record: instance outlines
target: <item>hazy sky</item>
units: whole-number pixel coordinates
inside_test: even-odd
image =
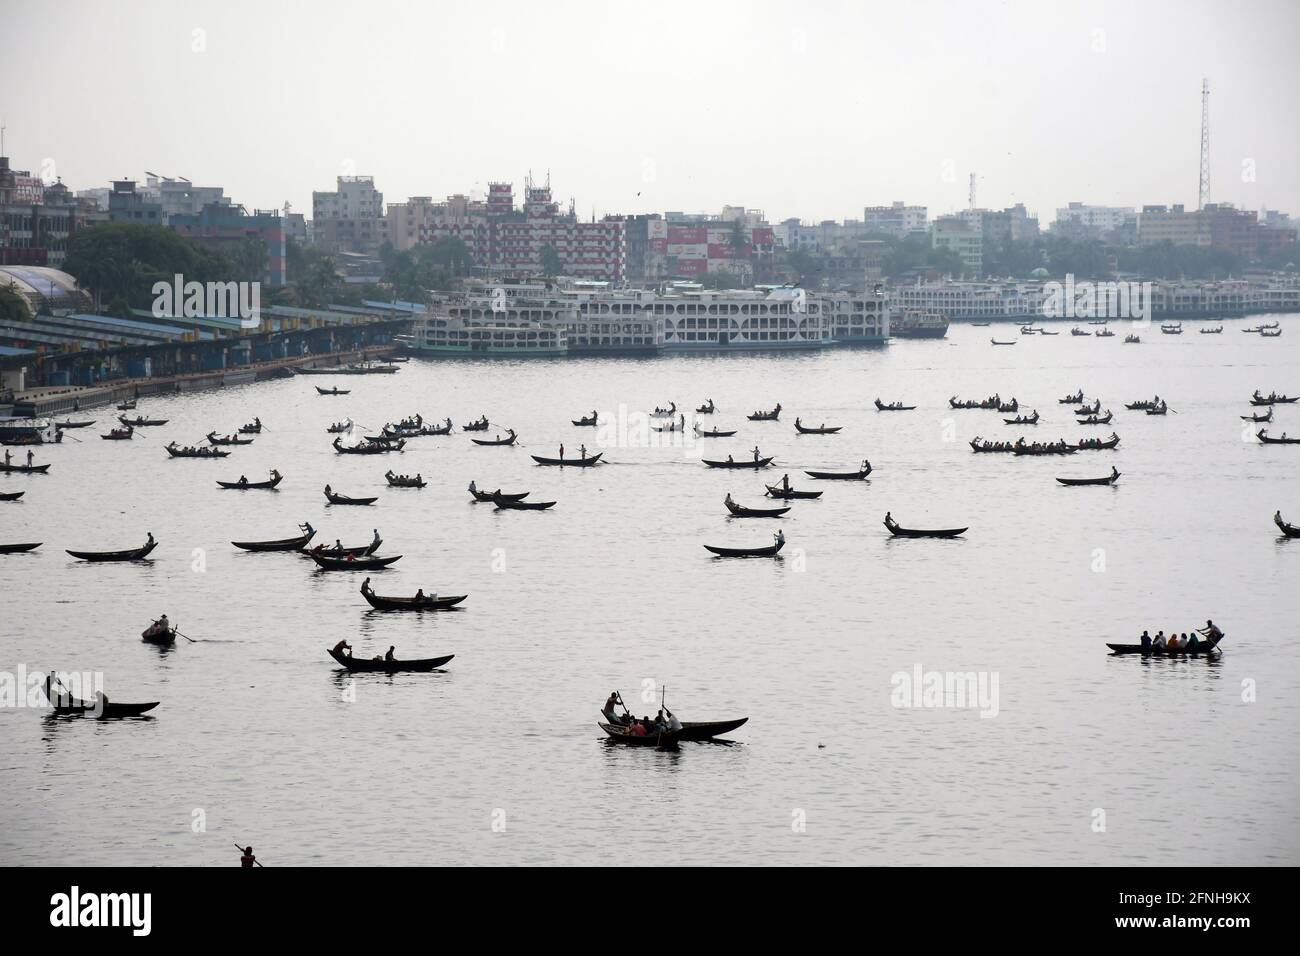
[[[1211,81],[1213,199],[1300,213],[1300,3],[1295,0],[1090,2],[719,2],[407,2],[124,0],[0,0],[0,109],[14,166],[59,175],[77,190],[152,171],[217,186],[251,209],[292,204],[309,215],[312,189],[330,189],[339,173],[373,174],[387,202],[483,189],[488,181],[551,175],[557,200],[576,198],[578,212],[717,211],[724,203],[761,208],[773,219],[859,218],[863,206],[901,199],[941,212],[966,206],[969,173],[978,173],[978,205],[996,208],[1022,201],[1046,222],[1070,199],[1100,204],[1197,203],[1201,76]]]

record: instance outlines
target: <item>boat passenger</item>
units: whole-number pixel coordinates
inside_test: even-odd
[[[241,868],[253,868],[257,861],[251,846],[243,848],[240,862]]]
[[[1174,653],[1180,650],[1180,645],[1179,636],[1175,631],[1169,635],[1165,648],[1167,653]]]
[[[394,652],[396,647],[391,645],[385,655],[384,660],[388,662],[391,662],[395,660]]]
[[[248,480],[246,476],[241,475],[237,483],[242,486],[248,484]]]
[[[475,481],[471,479],[468,489],[471,494],[477,494],[477,490]]]
[[[628,731],[631,736],[642,737],[646,736],[646,726],[641,722],[636,720],[632,725],[629,731]]]
[[[418,588],[413,600],[417,602],[422,602],[426,599],[422,588]]]
[[[1150,653],[1152,646],[1152,640],[1147,630],[1144,630],[1140,639],[1140,645],[1144,653]]]
[[[564,457],[564,447],[562,443],[559,447],[559,457],[562,461]]]
[[[333,649],[334,653],[342,655],[345,650],[348,652],[347,656],[351,657],[352,646],[344,638],[336,644]]]
[[[1152,650],[1158,652],[1163,652],[1166,647],[1166,639],[1162,630],[1157,633],[1152,645]]]
[[[1197,632],[1194,628],[1188,637],[1186,645],[1186,649],[1189,654],[1197,654],[1200,644]]]
[[[667,716],[667,729],[671,732],[677,732],[682,730],[683,726],[679,719],[665,706],[661,709]]]

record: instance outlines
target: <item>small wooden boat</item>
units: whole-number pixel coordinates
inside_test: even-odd
[[[361,506],[373,504],[377,500],[377,496],[356,498],[346,496],[335,493],[327,486],[324,493],[331,505],[352,505]]]
[[[338,454],[352,454],[369,455],[393,452],[402,452],[407,440],[401,439],[394,443],[385,441],[377,442],[372,441],[352,446],[343,446],[340,439],[336,437],[331,443]]]
[[[611,741],[628,746],[655,747],[665,749],[675,749],[684,731],[668,731],[658,734],[648,733],[644,735],[637,735],[632,732],[631,728],[598,721],[598,726],[605,732]]]
[[[1076,446],[1061,442],[1041,444],[1032,444],[1024,442],[1022,438],[1008,449],[1017,456],[1039,456],[1072,454],[1078,451]],[[1004,448],[998,448],[1003,451],[1008,450]]]
[[[66,420],[62,422],[55,422],[55,426],[57,430],[72,429],[79,429],[91,426],[95,423],[94,420],[78,421]]]
[[[322,543],[310,549],[303,548],[299,551],[303,557],[310,557],[314,555],[337,558],[345,558],[350,555],[354,557],[372,556],[384,542],[376,530],[370,543],[363,546],[328,546]]]
[[[1061,334],[1059,331],[1050,331],[1041,328],[1037,330],[1039,335],[1046,336],[1053,336]]]
[[[138,415],[134,420],[129,419],[125,416],[118,416],[118,420],[122,425],[133,428],[138,427],[154,427],[168,424],[168,419],[148,419]]]
[[[861,469],[853,472],[804,471],[809,477],[821,480],[859,480],[866,479],[873,469],[868,460],[864,461]]]
[[[1116,333],[1105,328],[1102,328],[1096,332],[1096,337],[1115,337]]]
[[[1265,397],[1256,392],[1251,401],[1252,406],[1259,407],[1272,406],[1278,404],[1289,404],[1294,403],[1300,400],[1300,396],[1293,397],[1279,396],[1275,394]]]
[[[37,542],[33,543],[0,544],[0,554],[8,554],[29,552],[41,546],[42,542]]]
[[[1125,337],[1124,344],[1139,344],[1141,340],[1139,336],[1135,334],[1130,334]]]
[[[1101,404],[1100,399],[1096,399],[1093,403],[1082,405],[1074,410],[1075,416],[1087,416],[1099,414]]]
[[[232,453],[213,447],[182,447],[173,442],[163,447],[172,458],[185,458],[214,459],[227,457]]]
[[[451,595],[447,596],[429,595],[406,597],[382,596],[375,593],[370,587],[368,578],[361,586],[360,592],[370,605],[377,610],[388,611],[412,611],[417,612],[450,610],[465,600],[468,595]]]
[[[454,658],[454,654],[428,659],[402,660],[365,659],[346,655],[331,648],[327,650],[333,659],[350,672],[380,672],[387,673],[410,672],[428,672],[440,668]]]
[[[20,499],[25,493],[25,491],[17,491],[15,492],[0,492],[0,501],[12,501]]]
[[[778,403],[772,410],[767,412],[757,411],[747,416],[748,420],[753,421],[774,421],[779,420],[779,415],[783,407]]]
[[[1193,652],[1187,649],[1181,649],[1171,652],[1165,649],[1145,648],[1140,644],[1129,644],[1107,643],[1107,647],[1116,655],[1137,654],[1148,657],[1154,656],[1161,657],[1209,656],[1222,653],[1218,646],[1223,638],[1216,640],[1210,640],[1198,641],[1197,649]]]
[[[703,463],[710,468],[725,469],[759,469],[769,467],[775,456],[736,461],[732,459],[724,460],[714,460],[702,459]]]
[[[1157,403],[1153,400],[1140,400],[1130,403],[1125,403],[1125,408],[1129,410],[1147,410],[1156,407]]]
[[[483,417],[478,421],[462,426],[462,430],[466,432],[475,432],[486,431],[489,427],[489,422],[487,418]]]
[[[738,433],[736,430],[720,430],[716,427],[711,430],[704,430],[700,429],[696,426],[695,431],[696,437],[707,438],[714,438],[731,437]]]
[[[260,420],[242,426],[237,430],[242,434],[261,434],[263,426]]]
[[[767,495],[775,499],[788,500],[816,499],[822,497],[823,491],[805,491],[777,486],[765,485]]]
[[[697,408],[696,409],[696,414],[713,414],[715,411],[715,406],[713,401],[711,398],[708,403]]]
[[[334,557],[314,552],[307,552],[321,570],[332,571],[382,570],[401,559],[403,555],[394,555],[385,557],[361,556]]]
[[[1162,324],[1160,329],[1163,334],[1176,335],[1180,335],[1183,331],[1181,322],[1176,324]]]
[[[350,394],[350,390],[343,390],[336,387],[327,389],[319,386],[314,386],[318,394],[324,396],[330,395],[337,396]]]
[[[389,485],[393,487],[414,488],[421,489],[427,486],[427,482],[418,475],[414,477],[402,475],[395,475],[391,470],[385,473],[385,477]]]
[[[911,405],[904,405],[901,401],[889,403],[884,403],[877,397],[874,402],[878,411],[896,411],[915,410],[917,406]]]
[[[129,427],[111,429],[109,433],[99,435],[103,440],[129,440],[133,437],[134,429]]]
[[[1017,340],[1003,341],[998,340],[995,338],[991,338],[991,344],[995,346],[1013,346],[1017,344]]]
[[[498,494],[493,494],[492,500],[496,508],[504,510],[545,510],[554,506],[557,501],[529,501],[511,498]]]
[[[742,506],[734,502],[728,497],[723,503],[732,516],[744,518],[779,518],[791,510],[789,506],[774,508],[751,508]]]
[[[1071,447],[1077,450],[1106,450],[1116,448],[1120,441],[1118,436],[1113,432],[1109,438],[1105,439],[1082,439],[1075,445]]]
[[[1254,414],[1240,416],[1241,420],[1247,421],[1268,423],[1273,421],[1273,409],[1270,405],[1268,412],[1262,415]]]
[[[350,418],[346,422],[334,423],[329,426],[326,431],[331,434],[339,434],[349,432],[354,424]]]
[[[1070,334],[1073,336],[1089,336],[1093,334],[1088,331],[1075,327],[1070,330]]]
[[[1058,399],[1058,404],[1068,404],[1079,405],[1086,402],[1082,388],[1075,394],[1064,398]]]
[[[671,402],[668,407],[657,407],[650,413],[649,417],[654,418],[671,418],[676,416],[676,407],[675,402]]]
[[[143,631],[141,637],[143,642],[163,646],[175,645],[177,631],[172,628],[162,626],[156,622]]]
[[[579,427],[595,427],[598,425],[597,416],[598,415],[594,414],[591,416],[585,416],[577,420],[571,420],[573,425]]]
[[[912,529],[901,527],[888,512],[883,523],[890,533],[896,537],[919,538],[952,538],[961,535],[969,529],[967,527],[947,529]]]
[[[551,458],[535,455],[531,456],[536,463],[543,466],[578,467],[582,468],[591,467],[599,463],[604,453],[602,452],[591,456],[575,458]]]
[[[795,424],[797,434],[805,434],[828,435],[835,434],[841,431],[843,426],[839,426],[829,427],[824,425],[812,428],[802,426],[799,419],[796,419]]]
[[[121,703],[110,701],[105,697],[94,702],[77,699],[62,690],[57,694],[52,692],[50,677],[46,676],[45,691],[54,716],[66,717],[81,716],[94,716],[100,719],[117,719],[141,716],[159,705],[159,701],[139,703]]]
[[[476,488],[471,488],[471,493],[477,502],[491,503],[495,501],[497,497],[510,501],[520,501],[528,497],[531,492],[515,493],[503,493],[499,491],[493,492],[485,492],[481,491]]]
[[[141,560],[147,557],[157,546],[157,541],[150,536],[148,542],[140,548],[117,551],[98,552],[66,550],[68,554],[76,558],[90,562],[127,562]]]
[[[1287,437],[1285,433],[1280,437],[1269,437],[1265,429],[1261,429],[1256,433],[1260,442],[1264,444],[1300,444],[1300,437]]]
[[[1011,419],[1004,419],[1004,423],[1011,425],[1036,425],[1039,421],[1039,413],[1035,410],[1032,415],[1028,416],[1019,415]]]
[[[1113,411],[1107,410],[1106,414],[1102,416],[1094,414],[1084,418],[1077,419],[1078,424],[1083,425],[1103,425],[1110,424],[1113,419]]]
[[[1259,334],[1262,337],[1280,337],[1282,333],[1282,329],[1278,329],[1271,331],[1262,328]]]
[[[482,446],[507,446],[515,444],[517,436],[513,431],[509,431],[507,439],[482,439],[472,438],[471,440],[474,444]]]
[[[747,723],[749,717],[722,721],[688,722],[682,722],[682,729],[679,733],[678,740],[685,741],[698,741],[709,740],[726,734]]]
[[[248,445],[253,443],[254,439],[250,438],[240,438],[236,436],[219,437],[215,431],[207,434],[206,437],[211,445],[218,446],[225,446]]]
[[[784,536],[778,533],[775,543],[769,546],[754,548],[731,548],[706,545],[702,546],[717,557],[772,557],[778,555],[785,543]]]
[[[1300,538],[1300,528],[1285,521],[1281,518],[1280,511],[1274,515],[1274,522],[1286,538]]]
[[[1065,478],[1057,477],[1056,479],[1061,485],[1068,486],[1102,486],[1115,484],[1121,475],[1116,469],[1112,468],[1112,473],[1106,477],[1081,479],[1071,478]]]
[[[138,404],[137,400],[134,399],[115,405],[116,410],[122,411],[135,410]]]
[[[1224,326],[1220,325],[1221,326],[1210,328],[1212,327],[1203,327],[1199,329],[1200,334],[1221,334],[1224,330]]]
[[[231,541],[232,545],[243,550],[254,552],[296,551],[305,548],[315,535],[317,530],[307,525],[308,530],[303,534],[293,538],[265,541]]]
[[[51,466],[49,463],[39,465],[33,465],[11,464],[0,461],[0,473],[31,474],[46,474]]]
[[[277,471],[272,471],[273,476],[270,480],[252,482],[245,480],[232,482],[217,480],[217,484],[224,489],[247,490],[268,489],[275,489],[284,477]]]
[[[989,322],[972,322],[971,325],[973,327],[990,327],[991,323]]]

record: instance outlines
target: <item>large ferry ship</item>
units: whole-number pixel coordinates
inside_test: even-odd
[[[949,325],[949,319],[941,313],[923,310],[905,310],[891,322],[890,335],[899,338],[945,338]]]
[[[413,352],[438,355],[526,357],[545,356],[563,356],[568,354],[567,331],[562,327],[549,327],[533,322],[506,325],[493,323],[471,324],[462,318],[435,311],[418,317],[413,321],[411,335],[397,337],[399,342]]]

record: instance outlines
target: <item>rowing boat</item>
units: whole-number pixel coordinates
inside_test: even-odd
[[[807,499],[816,499],[821,497],[824,491],[801,491],[790,488],[784,488],[780,486],[765,486],[767,490],[767,495],[776,499],[788,500]]]
[[[1273,421],[1273,409],[1270,405],[1268,413],[1261,415],[1252,414],[1240,416],[1241,420],[1247,421],[1267,423]]]
[[[120,429],[113,429],[108,433],[99,435],[103,440],[132,440],[134,429],[128,426]]]
[[[596,415],[588,417],[583,417],[578,420],[571,420],[573,425],[579,427],[596,427],[598,423]]]
[[[401,452],[406,444],[406,439],[402,439],[394,443],[386,442],[370,442],[353,446],[343,446],[340,439],[336,437],[331,444],[338,454],[378,454],[392,452]]]
[[[677,739],[685,741],[699,741],[712,739],[728,733],[745,724],[750,718],[746,717],[737,719],[721,721],[683,722],[682,728]]]
[[[1269,437],[1264,429],[1260,429],[1257,433],[1260,442],[1266,444],[1300,444],[1300,438],[1294,437],[1286,437],[1285,433],[1280,437]]]
[[[483,492],[473,488],[471,493],[476,501],[480,502],[489,503],[494,502],[497,497],[510,501],[519,501],[528,497],[531,492],[515,493],[502,493],[498,491],[493,493]]]
[[[22,553],[31,551],[41,546],[42,542],[34,543],[0,544],[0,554]]]
[[[55,422],[55,426],[57,430],[70,429],[77,429],[89,427],[95,423],[94,420],[82,421],[76,421],[66,420],[62,422]]]
[[[309,556],[313,559],[321,570],[334,571],[381,570],[401,559],[402,555],[395,555],[384,557],[332,557],[308,551]]]
[[[50,679],[47,675],[44,688],[54,716],[68,717],[93,715],[99,719],[115,719],[141,716],[159,705],[159,701],[140,703],[120,703],[109,701],[106,695],[100,700],[93,702],[78,699],[63,691],[56,695],[52,691]]]
[[[169,646],[175,644],[177,633],[175,629],[168,627],[160,627],[157,623],[142,631],[142,642],[162,646]]]
[[[748,420],[753,421],[774,421],[779,420],[779,415],[783,407],[778,403],[771,411],[767,412],[757,411],[747,416]]]
[[[732,516],[746,518],[774,518],[783,516],[790,510],[790,506],[774,508],[749,508],[737,504],[728,497],[724,502],[724,504]]]
[[[15,492],[6,492],[0,493],[0,501],[13,501],[22,497],[25,493],[25,491],[19,491]]]
[[[961,535],[969,529],[967,527],[948,529],[912,529],[901,527],[888,512],[883,524],[895,537],[918,538],[951,538]]]
[[[336,396],[341,395],[346,395],[350,394],[350,390],[341,390],[336,387],[328,389],[323,388],[319,386],[314,386],[319,395],[332,395]]]
[[[316,530],[312,529],[302,535],[292,538],[267,541],[231,541],[232,545],[243,550],[257,552],[291,551],[303,549],[316,534]]]
[[[715,411],[715,405],[711,399],[708,404],[696,408],[696,414],[713,414]]]
[[[1292,525],[1282,519],[1279,512],[1275,514],[1274,521],[1285,537],[1290,538],[1300,538],[1300,527]]]
[[[896,411],[915,410],[917,406],[904,405],[902,402],[886,403],[882,403],[877,396],[874,403],[878,411]]]
[[[0,462],[0,473],[44,474],[51,468],[49,463],[41,465],[17,465]]]
[[[399,597],[378,595],[369,586],[369,578],[361,586],[360,592],[370,605],[377,610],[386,611],[412,611],[416,612],[450,610],[465,600],[468,595],[452,595],[448,596],[430,595],[419,597]]]
[[[409,672],[428,672],[440,668],[454,658],[454,655],[426,659],[408,660],[380,660],[355,658],[329,648],[328,652],[335,661],[351,672],[382,672],[386,673]]]
[[[462,426],[462,431],[471,432],[486,431],[489,426],[489,422],[485,417],[475,422]]]
[[[517,435],[511,431],[506,439],[482,439],[472,438],[471,441],[477,445],[484,446],[506,446],[513,445],[517,439]]]
[[[157,541],[151,537],[144,547],[119,551],[97,552],[66,550],[69,555],[79,559],[91,562],[124,562],[141,560],[148,556],[157,546]]]
[[[598,464],[604,452],[602,452],[591,456],[578,458],[551,458],[535,455],[531,456],[538,465],[549,466],[565,466],[586,468]]]
[[[837,426],[831,427],[823,426],[812,428],[802,426],[798,418],[795,422],[795,427],[798,434],[811,434],[826,435],[835,434],[841,431],[843,426]]]
[[[1077,421],[1079,425],[1103,425],[1110,424],[1113,419],[1113,413],[1109,408],[1104,416],[1092,415],[1085,418],[1078,418]]]
[[[1113,485],[1122,474],[1113,468],[1111,475],[1098,478],[1088,478],[1084,479],[1066,478],[1057,477],[1056,479],[1061,485],[1068,486],[1096,486]]]
[[[1039,413],[1035,410],[1031,416],[1020,416],[1010,419],[1004,419],[1004,424],[1015,425],[1036,425],[1039,421]]]
[[[714,438],[731,437],[738,433],[736,430],[719,430],[716,426],[712,431],[698,429],[698,426],[695,431],[696,437],[707,438]]]
[[[1182,657],[1221,654],[1219,646],[1223,638],[1221,637],[1216,640],[1199,641],[1196,650],[1181,649],[1173,651],[1151,647],[1144,648],[1141,644],[1127,644],[1107,643],[1107,647],[1116,655],[1139,654],[1145,657]]]
[[[768,457],[737,461],[730,459],[725,461],[702,459],[703,463],[710,468],[727,469],[761,469],[769,466],[773,460],[774,455]]]
[[[509,510],[546,510],[556,505],[556,501],[528,501],[509,498],[503,495],[494,494],[492,498],[493,503],[498,509]]]
[[[124,416],[118,416],[118,420],[125,426],[130,427],[154,427],[168,424],[168,419],[149,419],[139,416],[132,421]]]
[[[368,497],[354,498],[334,493],[327,487],[324,493],[330,504],[339,505],[352,505],[361,506],[373,504],[377,500],[377,496]]]
[[[218,437],[215,431],[207,434],[206,437],[211,445],[218,446],[248,445],[253,443],[254,439],[250,438],[241,438],[233,436],[227,437]]]
[[[172,442],[164,446],[170,457],[176,458],[215,459],[227,457],[232,453],[213,447],[200,448],[196,447],[184,448]]]
[[[598,726],[607,734],[611,741],[630,746],[655,747],[670,749],[675,748],[684,731],[668,731],[657,734],[649,733],[639,736],[633,733],[629,727],[624,727],[598,721]]]
[[[754,548],[732,548],[706,545],[702,547],[719,557],[769,557],[776,556],[784,546],[785,541],[784,537],[780,537],[775,544],[769,546]]]
[[[419,474],[415,477],[395,475],[391,470],[384,475],[388,483],[391,487],[422,488],[426,487],[427,483]]]
[[[374,536],[369,544],[362,546],[327,546],[322,543],[310,549],[299,549],[302,556],[309,557],[316,555],[338,558],[345,558],[349,555],[360,557],[372,555],[376,552],[383,542],[376,529]]]
[[[224,489],[248,490],[263,489],[275,489],[284,477],[276,471],[273,478],[265,481],[250,482],[246,480],[233,482],[217,480],[217,484]]]
[[[863,466],[858,472],[839,472],[805,471],[805,474],[812,478],[822,480],[859,480],[866,479],[873,469],[868,461],[864,461]]]

